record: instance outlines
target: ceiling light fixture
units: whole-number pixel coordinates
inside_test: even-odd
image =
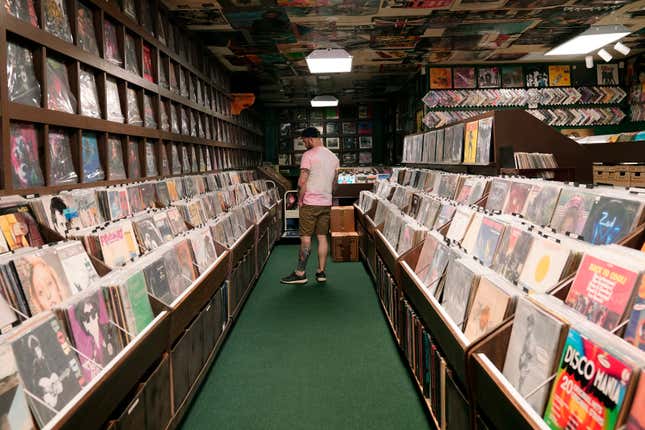
[[[603,26],[593,26],[584,32],[573,38],[552,49],[545,54],[546,56],[567,55],[580,55],[587,54],[606,45],[619,40],[630,33],[629,29],[622,25],[605,25]]]
[[[313,97],[310,102],[312,107],[335,107],[339,105],[339,101],[336,97],[329,95],[321,95]]]
[[[311,73],[344,73],[351,72],[353,57],[348,52],[343,49],[317,49],[311,52],[306,58],[307,64]]]
[[[591,55],[587,55],[585,58],[585,60],[586,68],[591,69],[592,69],[594,65],[593,56]]]
[[[598,51],[598,55],[606,62],[608,62],[612,60],[612,55],[604,49],[602,49]]]
[[[614,45],[614,49],[618,52],[625,56],[626,56],[630,53],[631,49],[627,46],[620,42],[618,42]]]

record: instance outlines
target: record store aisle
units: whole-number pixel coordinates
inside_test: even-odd
[[[327,272],[329,280],[326,287],[318,287],[312,279],[316,256],[312,255],[309,262],[310,280],[308,286],[282,286],[278,280],[290,271],[295,262],[297,246],[283,245],[275,248],[255,288],[186,416],[182,428],[186,430],[211,429],[425,429],[429,426],[412,381],[400,358],[382,313],[370,278],[360,263],[329,264]]]

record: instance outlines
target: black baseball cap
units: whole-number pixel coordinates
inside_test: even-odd
[[[321,134],[317,128],[313,127],[308,127],[303,130],[301,136],[303,138],[317,138],[321,137]]]

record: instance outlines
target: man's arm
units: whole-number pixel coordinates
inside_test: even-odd
[[[300,175],[298,181],[298,195],[299,203],[298,201],[299,206],[302,206],[303,201],[306,190],[306,186],[309,176],[309,169],[301,168],[300,173]]]

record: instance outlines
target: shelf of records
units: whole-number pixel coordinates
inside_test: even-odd
[[[126,124],[134,127],[125,127],[133,134],[148,133],[142,127],[157,130],[157,134],[167,133],[238,144],[260,141],[261,125],[254,114],[244,113],[238,117],[231,116],[230,95],[214,85],[212,79],[196,73],[179,61],[174,61],[158,47],[120,22],[104,14],[104,8],[113,8],[103,2],[78,3],[78,24],[73,21],[75,31],[56,31],[53,27],[68,26],[64,2],[42,1],[45,18],[45,30],[41,30],[20,19],[24,6],[32,0],[8,0],[5,4],[9,11],[5,16],[7,32],[6,54],[9,108],[8,114],[17,109],[22,119],[37,121],[45,116],[48,122],[74,126],[80,121],[98,130],[115,129]],[[78,46],[73,46],[71,38],[78,32]],[[83,115],[75,121],[63,113]],[[220,66],[213,65],[214,73],[223,74]],[[105,31],[95,32],[95,25]]]
[[[633,248],[645,248],[644,195],[610,187],[587,188],[536,179],[467,176],[428,171],[405,169],[393,172],[393,182],[378,182],[373,192],[363,191],[356,206],[359,224],[371,226],[375,256],[370,265],[379,289],[386,286],[387,294],[380,294],[395,324],[404,324],[407,351],[436,421],[441,422],[447,410],[459,409],[483,416],[491,428],[569,428],[584,425],[613,429],[629,422],[642,423],[641,401],[632,400],[637,383],[642,397],[645,386],[638,374],[645,365],[645,345],[641,338],[645,253]],[[459,389],[471,398],[453,406],[432,403],[446,397],[446,367]],[[408,302],[416,322],[410,327],[410,315],[401,323],[401,305]],[[438,385],[443,390],[439,397],[431,395]],[[437,351],[442,372],[437,376]],[[447,428],[466,428],[448,424]],[[369,250],[361,253],[369,259]]]
[[[615,125],[621,123],[627,116],[619,106],[605,106],[607,107],[581,108],[557,108],[525,109],[526,112],[548,125],[560,127],[565,126],[586,126]],[[423,124],[430,129],[440,128],[481,115],[487,111],[468,109],[470,110],[453,110],[447,111],[435,110],[427,112],[422,119]],[[510,107],[501,107],[496,110],[512,109]]]
[[[339,159],[342,166],[368,166],[372,164],[373,160],[373,154],[371,149],[368,151],[361,151],[357,152],[353,149],[352,152],[337,152],[336,150],[332,150]],[[282,167],[289,166],[300,166],[303,153],[298,152],[291,154],[284,154],[282,153],[278,154],[278,165]],[[326,141],[332,138],[325,138]]]
[[[262,153],[226,147],[217,147],[209,144],[170,142],[153,138],[142,138],[110,133],[103,133],[22,122],[11,122],[10,129],[9,151],[11,155],[8,168],[4,175],[6,193],[18,192],[22,194],[51,192],[57,190],[77,188],[79,183],[88,186],[108,185],[147,178],[156,178],[175,175],[255,167],[260,161]]]
[[[493,141],[493,116],[489,116],[480,119],[418,134],[404,136],[402,162],[417,164],[465,164],[488,165],[494,162],[494,154],[491,154],[491,145]]]
[[[270,181],[256,180],[252,171],[189,176],[118,186],[82,189],[28,199],[15,196],[2,198],[0,208],[0,352],[3,358],[2,397],[9,399],[0,414],[16,421],[11,428],[82,428],[102,426],[157,361],[169,354],[174,384],[166,374],[165,386],[174,389],[175,407],[164,405],[144,417],[151,422],[168,421],[190,402],[180,402],[198,388],[197,373],[203,376],[213,359],[220,329],[235,317],[267,259],[272,245],[282,233],[277,189]],[[191,360],[176,360],[175,353],[179,348],[186,357],[182,342],[192,348]],[[188,335],[200,321],[215,317],[209,324],[199,329],[199,335]],[[163,397],[146,403],[163,403]],[[146,428],[166,428],[165,424]]]

